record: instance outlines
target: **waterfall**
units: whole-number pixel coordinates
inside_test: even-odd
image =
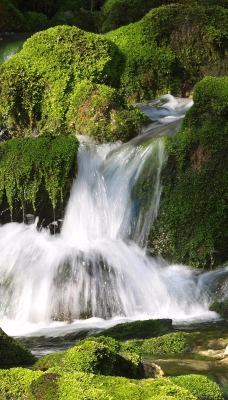
[[[216,314],[208,311],[208,307],[212,299],[214,291],[212,286],[221,281],[221,277],[227,275],[228,268],[204,274],[182,265],[168,265],[163,259],[150,257],[146,244],[150,226],[156,218],[162,189],[160,178],[162,166],[165,161],[165,156],[163,136],[177,131],[180,126],[180,120],[165,124],[160,124],[126,144],[119,143],[98,145],[88,138],[80,137],[80,144],[78,156],[78,175],[73,185],[62,228],[61,233],[54,236],[46,229],[38,231],[35,223],[31,225],[12,223],[0,226],[0,325],[7,333],[16,335],[44,327],[71,322],[72,326],[82,319],[97,323],[105,320],[159,318],[167,317],[179,320],[202,318],[215,318]],[[149,182],[150,192],[147,187]]]

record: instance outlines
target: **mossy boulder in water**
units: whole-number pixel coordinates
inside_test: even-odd
[[[226,230],[227,222],[227,173],[228,169],[227,160],[227,140],[228,126],[227,122],[228,108],[228,78],[206,77],[195,87],[194,96],[194,104],[186,116],[182,129],[175,136],[165,138],[168,160],[162,174],[162,184],[163,188],[157,220],[151,230],[150,242],[156,253],[160,253],[167,259],[173,262],[183,263],[199,267],[207,267],[218,266],[227,260],[227,234]]]
[[[1,66],[0,87],[0,126],[7,128],[13,136],[27,136],[33,133],[37,135],[47,133],[57,134],[68,133],[84,133],[95,136],[99,130],[98,140],[106,141],[113,140],[120,139],[127,140],[138,133],[140,122],[145,120],[145,116],[135,108],[130,110],[124,100],[116,94],[114,88],[118,86],[121,73],[124,66],[124,59],[117,46],[103,36],[85,32],[75,27],[59,26],[35,34],[25,42],[22,50]]]
[[[59,367],[69,372],[75,372],[73,371],[106,375],[123,376],[131,378],[144,378],[144,369],[140,356],[133,352],[126,354],[120,353],[120,344],[112,338],[106,337],[88,337],[87,339],[79,341],[76,346],[65,352],[45,356],[38,360],[34,366],[34,370],[39,370],[46,371],[51,368]]]
[[[125,56],[125,68],[121,76],[121,89],[127,98],[138,101],[152,98],[169,91],[174,95],[180,95],[185,96],[189,95],[193,87],[199,80],[208,75],[222,76],[226,75],[227,67],[227,42],[228,10],[218,6],[204,6],[195,2],[184,4],[170,4],[154,8],[141,20],[108,33],[107,37],[115,43]]]
[[[170,332],[172,329],[172,319],[158,319],[156,320],[152,320],[138,321],[123,323],[116,325],[101,332],[100,335],[104,336],[108,336],[118,340],[134,339],[135,338],[140,339],[149,338],[164,334]]]
[[[0,367],[8,367],[25,365],[32,364],[34,363],[36,359],[30,351],[26,348],[22,346],[14,339],[10,337],[1,329],[0,330]]]

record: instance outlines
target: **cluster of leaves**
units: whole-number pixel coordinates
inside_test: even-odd
[[[0,201],[5,193],[12,213],[15,199],[19,200],[22,206],[27,201],[31,202],[34,210],[36,210],[37,201],[37,194],[41,185],[44,184],[52,203],[52,205],[55,209],[58,199],[62,200],[63,195],[63,191],[69,180],[75,177],[76,169],[76,153],[78,146],[78,142],[76,138],[72,136],[66,137],[65,136],[53,137],[49,135],[36,138],[19,138],[0,143]]]
[[[226,199],[227,187],[227,168],[226,164],[227,144],[227,113],[228,81],[227,77],[221,78],[207,77],[195,87],[193,108],[189,111],[181,131],[174,136],[165,138],[168,156],[168,160],[164,168],[162,180],[163,188],[158,217],[151,231],[151,243],[155,250],[163,255],[166,259],[199,267],[212,267],[223,263],[227,258],[226,248],[227,238],[224,229],[227,219],[227,203]]]
[[[204,6],[193,2],[189,4],[172,4],[152,9],[146,16],[139,21],[111,32],[107,36],[114,41],[126,57],[125,70],[121,77],[121,90],[128,98],[138,101],[142,99],[154,97],[169,90],[175,95],[179,94],[183,95],[190,92],[194,84],[210,73],[225,75],[227,67],[227,48],[226,44],[228,20],[228,13],[225,8],[217,6]]]

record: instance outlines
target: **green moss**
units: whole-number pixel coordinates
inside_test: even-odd
[[[205,376],[192,374],[192,375],[181,376],[177,377],[170,378],[171,381],[177,385],[184,388],[188,389],[192,394],[196,396],[197,399],[218,400],[223,400],[223,396],[221,391],[218,385]]]
[[[81,80],[86,79],[97,84],[106,84],[114,87],[118,85],[120,73],[123,66],[123,58],[116,46],[103,36],[85,32],[75,27],[60,26],[39,32],[26,41],[21,51],[1,66],[0,87],[0,124],[7,127],[13,135],[22,136],[34,132],[38,133],[51,132],[55,134],[62,133],[69,131],[66,121],[66,115],[74,89]]]
[[[182,333],[172,333],[170,334],[164,335],[160,337],[148,339],[143,342],[141,349],[142,353],[147,354],[177,354],[184,353],[188,350],[188,345],[187,341],[185,337]]]
[[[76,138],[72,136],[67,137],[63,136],[55,137],[49,135],[38,138],[13,139],[0,144],[0,202],[5,192],[11,212],[13,212],[14,202],[15,197],[24,209],[26,201],[31,203],[35,211],[37,207],[37,195],[41,186],[44,185],[54,208],[57,206],[57,203],[62,201],[64,190],[71,180],[75,179],[76,167],[76,153],[78,146],[78,142]]]
[[[144,392],[148,397],[149,398],[159,400],[167,399],[184,400],[196,400],[196,397],[186,388],[179,387],[178,385],[172,383],[167,379],[161,378],[157,378],[159,379],[150,380],[152,379],[148,379],[145,381],[141,381],[144,385]]]
[[[48,354],[44,356],[37,360],[35,364],[33,366],[33,370],[47,371],[49,369],[55,367],[63,367],[64,363],[64,359],[66,352],[57,352],[59,353]]]
[[[227,172],[227,134],[228,130],[227,115],[228,81],[227,77],[221,78],[207,77],[195,87],[194,98],[194,105],[187,115],[182,129],[175,136],[165,138],[168,159],[162,174],[162,182],[163,190],[160,203],[158,218],[151,230],[151,246],[168,260],[201,267],[210,267],[219,265],[226,261],[227,255],[226,245],[227,237],[224,228],[227,224],[227,203],[226,198],[228,177]]]
[[[124,71],[121,77],[121,90],[129,99],[136,100],[147,99],[170,91],[175,95],[180,95],[184,96],[190,93],[194,84],[207,75],[226,75],[227,65],[227,52],[226,43],[228,20],[228,13],[226,9],[218,6],[208,7],[193,2],[188,4],[171,4],[153,9],[141,20],[118,29],[109,33],[108,37],[116,43],[126,58]],[[217,22],[221,20],[221,25]]]
[[[137,135],[140,131],[142,123],[147,121],[147,118],[136,108],[127,104],[122,97],[118,95],[117,90],[106,85],[94,84],[87,80],[83,80],[75,86],[71,97],[68,111],[66,115],[67,124],[70,128],[71,132],[75,132],[79,134],[83,134],[92,137],[96,140],[101,142],[114,141],[120,140],[125,142]]]
[[[121,340],[139,338],[147,338],[156,336],[164,334],[172,330],[172,320],[168,319],[154,320],[137,321],[126,323],[119,324],[111,328],[106,329],[99,334],[103,336],[108,336],[113,338],[117,340]]]
[[[29,389],[32,394],[34,399],[39,400],[59,400],[59,382],[60,374],[56,373],[48,372],[46,373],[41,375],[31,382]]]
[[[36,359],[34,355],[30,352],[30,350],[21,345],[14,339],[10,337],[1,329],[0,330],[0,367],[5,367],[18,366],[32,364],[34,363]]]
[[[22,368],[14,368],[7,370],[0,370],[0,396],[1,400],[32,400],[33,398],[30,391],[29,387],[33,380],[37,379],[43,373],[38,371],[36,372]]]

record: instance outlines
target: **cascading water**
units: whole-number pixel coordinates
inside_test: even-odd
[[[161,192],[160,175],[165,156],[162,135],[175,133],[179,129],[180,121],[159,126],[123,145],[121,143],[97,145],[87,138],[82,138],[78,156],[79,169],[77,178],[74,183],[60,235],[52,236],[46,228],[39,232],[35,224],[28,226],[24,224],[13,223],[0,226],[0,326],[12,335],[24,334],[29,331],[36,331],[47,326],[67,326],[69,331],[69,325],[55,321],[70,321],[72,329],[79,324],[78,320],[85,318],[96,325],[110,319],[115,322],[119,318],[138,319],[167,317],[175,319],[214,318],[216,314],[208,311],[208,306],[216,289],[212,285],[219,284],[221,276],[227,275],[228,269],[202,274],[185,266],[175,265],[167,265],[164,260],[152,258],[147,254],[146,242],[150,227],[157,214]],[[143,187],[149,182],[150,192]]]

